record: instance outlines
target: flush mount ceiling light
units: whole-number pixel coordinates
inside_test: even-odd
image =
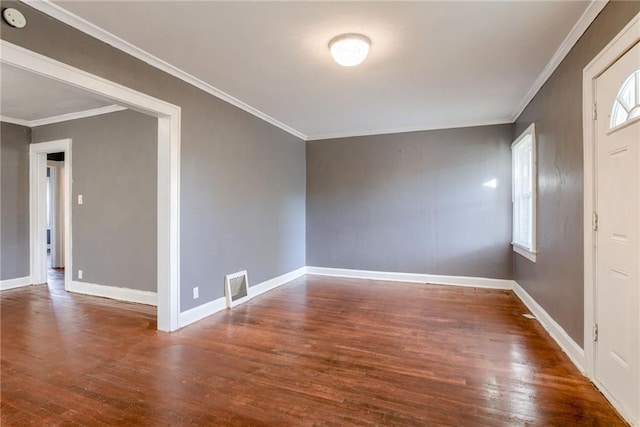
[[[344,34],[334,37],[329,43],[330,52],[334,60],[340,65],[349,67],[358,65],[364,61],[368,55],[369,49],[371,43],[370,39],[363,35],[350,33],[348,34]]]

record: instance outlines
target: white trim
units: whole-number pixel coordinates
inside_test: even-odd
[[[558,344],[580,371],[584,373],[585,360],[584,351],[544,309],[514,280],[500,279],[494,279],[460,276],[447,276],[423,274],[384,272],[307,266],[306,274],[360,279],[429,284],[447,285],[469,287],[496,289],[513,290],[515,294],[537,318],[553,339]]]
[[[592,381],[596,387],[603,395],[615,409],[632,427],[636,427],[640,426],[640,418],[634,420],[633,417],[623,406],[618,403],[613,395],[611,395],[604,385],[600,383],[597,379],[593,378]]]
[[[205,318],[226,309],[226,300],[224,296],[214,300],[180,313],[179,318],[180,329]]]
[[[366,136],[374,136],[379,135],[403,133],[427,131],[474,127],[494,125],[512,124],[513,121],[509,118],[503,118],[503,119],[474,122],[452,124],[448,125],[426,126],[410,126],[406,127],[365,131],[341,132],[329,134],[320,134],[307,136],[305,141],[314,141],[355,137]]]
[[[48,190],[50,196],[48,209],[51,216],[47,220],[50,232],[49,238],[50,242],[47,247],[50,251],[50,259],[51,267],[58,268],[63,266],[60,261],[60,257],[63,252],[60,242],[64,240],[63,234],[64,228],[62,225],[63,221],[60,217],[60,212],[64,213],[64,209],[60,204],[62,200],[61,195],[62,191],[62,187],[59,181],[61,177],[60,170],[60,164],[64,162],[46,160],[46,164],[49,174]]]
[[[585,354],[585,366],[587,375],[598,387],[620,413],[631,423],[640,426],[640,419],[634,421],[606,391],[595,378],[595,345],[591,337],[591,330],[596,321],[595,307],[597,291],[595,285],[595,246],[596,240],[592,223],[596,205],[595,193],[596,187],[595,178],[595,122],[593,118],[593,107],[595,103],[595,80],[612,65],[615,61],[640,40],[640,12],[630,21],[583,70],[583,155],[584,189],[583,221],[584,243],[584,328]]]
[[[144,291],[120,287],[102,285],[76,281],[71,281],[68,291],[86,295],[109,298],[115,300],[131,302],[155,306],[157,306],[157,292]]]
[[[419,283],[425,284],[447,285],[495,289],[505,289],[509,290],[513,289],[513,280],[472,277],[406,273],[374,271],[332,268],[307,266],[307,274],[327,276],[388,281]]]
[[[516,295],[524,304],[536,317],[540,323],[554,340],[567,355],[578,369],[584,374],[585,356],[584,351],[567,333],[520,285],[514,281],[513,290]]]
[[[32,285],[31,276],[26,276],[22,277],[11,279],[0,280],[0,291],[2,291]]]
[[[29,6],[87,34],[153,66],[206,92],[259,118],[305,141],[307,137],[302,133],[211,85],[132,44],[72,13],[48,0],[23,0]]]
[[[287,283],[297,279],[307,274],[307,267],[301,267],[301,268],[294,270],[290,272],[274,278],[263,282],[257,285],[249,287],[249,293],[250,299],[274,289]]]
[[[30,265],[31,277],[34,284],[46,283],[47,279],[46,232],[47,227],[46,210],[46,176],[47,158],[46,154],[51,153],[64,152],[66,165],[63,184],[65,194],[71,194],[73,177],[72,172],[72,139],[62,139],[53,141],[29,144],[29,183]],[[64,281],[65,289],[68,289],[73,269],[72,242],[71,199],[67,197],[65,202],[63,222],[64,240],[64,251],[66,258]]]
[[[55,4],[49,0],[22,0],[29,6],[112,46],[202,90],[235,106],[305,141],[408,132],[510,123],[515,121],[562,61],[589,26],[606,5],[609,0],[593,0],[556,51],[554,55],[531,87],[510,118],[460,125],[429,127],[412,127],[367,131],[312,135],[308,136],[196,77],[159,58]]]
[[[514,112],[511,117],[510,122],[515,122],[530,102],[557,68],[587,29],[607,4],[609,0],[592,0],[588,7],[561,44],[549,62],[535,81]]]
[[[95,94],[131,109],[147,114],[158,117],[157,218],[157,259],[158,329],[164,331],[173,331],[179,328],[180,250],[180,145],[181,108],[177,106],[102,78],[13,44],[0,39],[1,62],[63,82]],[[69,250],[69,257],[68,266],[72,254]]]
[[[594,307],[595,303],[594,274],[593,275],[595,237],[592,228],[592,216],[596,206],[594,194],[595,188],[594,151],[595,131],[592,110],[595,101],[594,90],[595,80],[627,50],[640,40],[640,12],[625,27],[585,68],[583,72],[583,132],[584,138],[583,142],[584,196],[584,213],[583,224],[584,234],[585,318],[585,338],[590,336],[591,327],[594,323]],[[588,363],[588,372],[594,373],[593,343],[589,342],[585,349]]]
[[[128,108],[117,105],[110,105],[108,106],[71,113],[40,119],[28,121],[30,127],[40,126],[62,122],[106,114],[125,110]]]
[[[108,106],[60,115],[40,119],[30,120],[19,119],[6,116],[0,116],[0,120],[5,122],[28,127],[32,128],[34,127],[46,125],[95,116],[126,110],[128,108],[117,105],[108,105]]]
[[[10,117],[2,115],[0,115],[0,121],[2,122],[9,123],[21,126],[30,127],[30,122],[25,120]]]
[[[180,313],[180,327],[184,327],[223,310],[228,307],[224,296],[217,299]],[[306,274],[307,267],[303,267],[276,277],[249,288],[248,295],[250,299],[290,282]]]
[[[537,252],[533,252],[527,249],[516,243],[512,242],[513,251],[518,254],[522,256],[535,263],[537,260]]]
[[[518,253],[531,261],[535,263],[537,258],[537,191],[538,187],[537,182],[538,175],[537,166],[537,140],[535,123],[531,123],[515,140],[511,145],[512,153],[512,221],[513,227],[512,236],[515,240],[516,232],[516,228],[519,221],[516,221],[515,196],[515,168],[516,159],[514,153],[523,142],[528,135],[531,139],[531,202],[532,206],[531,219],[531,248],[528,248],[516,242],[512,242],[514,252]]]

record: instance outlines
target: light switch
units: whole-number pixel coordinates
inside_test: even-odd
[[[84,195],[80,194],[78,196],[78,204],[81,205],[83,204],[83,196]]]

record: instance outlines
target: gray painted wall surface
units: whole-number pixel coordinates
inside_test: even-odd
[[[305,144],[297,138],[255,117],[114,48],[36,11],[21,3],[6,0],[2,5],[19,8],[25,15],[29,24],[21,30],[2,25],[2,39],[180,106],[182,110],[181,160],[181,311],[185,310],[223,296],[223,275],[242,269],[248,269],[250,284],[256,284],[296,269],[305,265]],[[200,286],[200,298],[193,301],[191,289]],[[215,61],[214,57],[202,60]]]
[[[537,263],[533,263],[514,253],[514,271],[515,279],[567,332],[579,345],[583,345],[584,306],[583,247],[583,158],[582,105],[582,70],[640,10],[640,2],[626,1],[615,1],[609,3],[571,51],[517,120],[514,129],[514,137],[520,134],[532,121],[536,123],[538,150],[538,172],[537,229],[538,249]]]
[[[156,292],[157,192],[157,119],[130,110],[32,128],[32,142],[36,143],[68,138],[72,138],[72,200],[73,280],[90,283]],[[76,204],[78,194],[83,194],[83,205]],[[78,279],[77,273],[79,269],[83,270],[83,280]]]
[[[5,280],[29,276],[30,272],[29,235],[29,145],[31,138],[31,130],[25,127],[3,122],[0,125],[0,152],[1,172],[0,181],[1,185],[0,218],[0,280]]]
[[[511,125],[504,125],[337,139],[307,143],[307,264],[313,266],[510,279],[512,275],[511,236]],[[495,178],[498,184],[496,190],[482,185]]]

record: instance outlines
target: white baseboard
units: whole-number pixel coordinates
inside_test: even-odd
[[[307,273],[307,267],[302,267],[282,275],[266,281],[254,286],[249,287],[249,293],[250,299],[261,294],[269,291],[303,276]]]
[[[32,285],[31,276],[21,277],[12,279],[0,280],[0,290],[6,290]]]
[[[585,372],[585,355],[584,351],[566,332],[517,282],[514,282],[513,291],[519,298],[536,317],[540,323],[568,356],[577,368],[584,374]]]
[[[225,309],[226,305],[225,296],[206,303],[183,312],[179,313],[179,328],[185,327],[202,319]]]
[[[351,278],[417,283],[460,286],[512,290],[515,282],[513,280],[470,277],[464,276],[450,276],[426,274],[421,274],[390,272],[372,271],[319,267],[307,267],[307,274],[316,275]]]
[[[180,313],[179,318],[179,327],[181,328],[191,324],[225,309],[226,303],[224,296],[217,299]],[[306,274],[307,268],[303,267],[253,286],[249,286],[249,299],[253,298],[294,280]]]
[[[68,291],[82,294],[109,298],[124,301],[156,306],[157,306],[157,292],[144,291],[126,288],[102,285],[75,281],[70,281]]]
[[[640,427],[640,418],[635,419],[633,415],[627,411],[627,409],[617,400],[615,398],[596,378],[591,378],[592,382],[596,387],[616,410],[627,422],[631,427]]]
[[[584,351],[548,313],[514,280],[481,278],[461,276],[450,276],[372,271],[319,267],[307,267],[307,274],[351,278],[418,283],[446,285],[512,290],[516,295],[528,308],[581,372],[584,373],[585,359]]]
[[[585,359],[584,351],[544,309],[514,280],[482,278],[459,276],[451,276],[388,272],[358,270],[307,266],[266,281],[249,288],[249,296],[252,298],[296,279],[306,274],[339,277],[389,281],[445,285],[512,290],[536,317],[541,324],[558,344],[580,371],[584,373]],[[181,328],[218,312],[226,308],[225,298],[223,297],[180,313],[179,323]]]

